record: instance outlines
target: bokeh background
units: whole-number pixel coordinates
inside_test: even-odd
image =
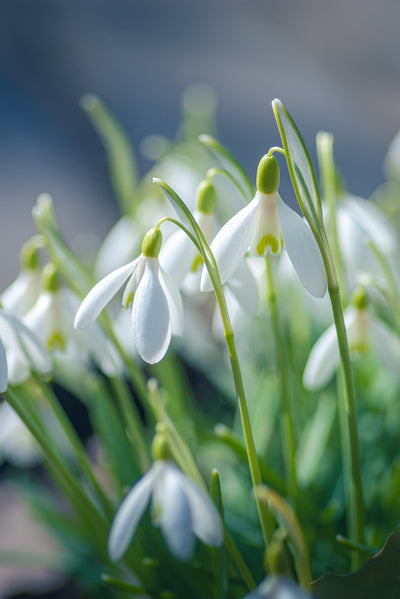
[[[400,4],[399,0],[159,0],[0,0],[0,290],[14,279],[18,271],[18,255],[21,244],[35,231],[30,211],[40,193],[51,193],[61,227],[71,243],[88,233],[101,239],[117,219],[117,206],[111,190],[103,147],[78,102],[87,91],[97,93],[123,124],[136,149],[144,137],[154,133],[173,138],[179,125],[182,95],[189,85],[199,83],[210,85],[217,98],[218,136],[253,175],[260,156],[279,139],[269,102],[278,96],[294,116],[314,156],[315,133],[323,128],[335,134],[335,156],[351,192],[368,197],[384,179],[383,159],[392,138],[400,127]],[[0,534],[6,544],[12,541],[24,549],[50,547],[48,537],[34,525],[9,488],[1,487]],[[0,570],[0,598],[22,578],[20,570],[4,569]],[[43,582],[43,572],[29,572],[29,588],[33,588],[36,575]],[[142,174],[151,165],[138,155]],[[16,539],[16,522],[25,536]]]
[[[400,78],[399,43],[400,3],[396,0],[282,0],[278,2],[258,0],[0,0],[0,170],[1,215],[0,222],[1,288],[17,275],[19,246],[34,230],[30,211],[40,192],[52,194],[59,220],[68,238],[88,233],[103,236],[118,216],[110,188],[103,149],[78,102],[83,93],[96,92],[122,122],[136,148],[143,137],[155,132],[172,138],[179,124],[181,96],[190,83],[208,83],[216,92],[219,137],[253,174],[259,156],[279,140],[269,102],[275,97],[281,98],[294,116],[312,150],[316,132],[322,128],[334,133],[336,157],[351,191],[367,197],[383,179],[383,158],[389,143],[400,126]],[[151,165],[145,160],[139,160],[142,172]]]

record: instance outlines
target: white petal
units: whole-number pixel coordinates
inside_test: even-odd
[[[258,305],[258,289],[256,281],[244,258],[240,262],[238,267],[227,283],[231,291],[241,306],[247,313],[254,314],[256,313]]]
[[[134,270],[139,258],[130,263],[117,269],[96,284],[88,294],[83,301],[77,312],[74,324],[75,328],[84,328],[96,319],[104,308],[110,301]]]
[[[22,317],[33,304],[36,300],[39,294],[41,286],[41,275],[39,270],[35,269],[26,269],[21,271],[17,279],[1,294],[1,302],[4,308],[19,317]]]
[[[400,375],[400,341],[398,336],[383,322],[374,318],[370,318],[370,332],[374,348],[384,364],[398,379]]]
[[[182,485],[182,479],[179,471],[172,464],[167,464],[157,482],[157,494],[153,495],[153,500],[157,502],[155,508],[159,513],[159,524],[168,546],[172,553],[178,558],[182,560],[186,560],[190,558],[193,552],[195,540],[192,530],[192,523],[191,508],[185,490]]]
[[[283,239],[289,257],[303,285],[313,296],[321,298],[326,294],[326,277],[323,263],[319,248],[308,225],[304,219],[300,217],[297,213],[284,203],[278,194],[276,194],[276,202]]]
[[[159,257],[160,264],[173,280],[178,287],[180,287],[186,275],[190,272],[197,250],[190,238],[186,234],[185,232],[179,229],[172,235],[163,244]]]
[[[250,245],[255,232],[260,199],[257,193],[254,198],[246,207],[241,210],[226,223],[218,233],[211,244],[211,249],[216,259],[222,284],[224,284],[235,271]],[[212,291],[212,284],[207,270],[204,266],[201,281],[201,291]]]
[[[8,373],[7,366],[7,362],[5,350],[5,349],[0,339],[0,392],[5,392],[7,388]]]
[[[334,373],[339,363],[340,357],[335,326],[333,325],[326,330],[313,347],[306,364],[303,376],[303,381],[304,387],[310,390],[316,390],[327,384]]]
[[[155,463],[151,469],[137,482],[125,498],[118,509],[112,523],[108,540],[108,550],[110,557],[113,561],[119,560],[126,552],[136,531],[136,529],[149,502],[153,487],[154,482],[160,471],[159,463]]]
[[[96,259],[95,269],[96,279],[102,279],[109,273],[129,262],[140,250],[141,240],[141,232],[138,225],[139,221],[135,222],[131,217],[125,216],[118,221],[108,233],[101,246]]]
[[[50,358],[43,346],[34,334],[21,322],[14,316],[0,309],[0,336],[8,350],[16,353],[19,360],[25,363],[29,363],[34,370],[43,373],[51,373],[51,363]]]
[[[362,230],[365,236],[373,241],[382,252],[386,254],[397,250],[398,244],[396,231],[392,224],[379,207],[371,201],[350,195],[344,197],[341,201],[343,209],[348,211],[349,215]]]
[[[7,357],[8,379],[8,383],[11,385],[17,385],[23,383],[29,377],[30,373],[29,367],[26,361],[22,361],[19,356],[15,352],[11,351],[6,351]]]
[[[167,299],[170,312],[171,328],[172,335],[182,335],[183,331],[183,309],[182,298],[180,293],[174,282],[163,269],[159,266],[159,279]]]
[[[192,530],[197,537],[205,543],[214,546],[218,546],[222,544],[223,540],[223,529],[220,517],[212,501],[195,483],[178,471],[180,482],[190,503],[192,522]]]
[[[148,363],[152,364],[160,361],[164,356],[169,346],[171,337],[171,329],[170,314],[168,302],[158,277],[158,262],[157,258],[147,258],[145,264],[144,273],[134,297],[132,309],[132,319],[137,349],[140,356]]]

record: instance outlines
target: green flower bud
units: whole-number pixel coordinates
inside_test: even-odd
[[[146,234],[143,240],[142,245],[142,254],[147,257],[152,258],[157,258],[159,254],[161,248],[162,242],[162,234],[160,230],[156,228],[151,228]]]
[[[271,155],[264,155],[260,160],[257,171],[256,183],[257,191],[267,194],[275,193],[279,189],[280,174],[279,165],[275,157]]]
[[[214,212],[217,200],[215,188],[211,181],[207,180],[203,180],[199,185],[197,189],[197,207],[198,211],[207,214],[213,214]]]
[[[60,278],[57,270],[54,264],[49,263],[43,268],[42,279],[42,284],[43,290],[48,292],[55,293],[59,290],[60,284]]]

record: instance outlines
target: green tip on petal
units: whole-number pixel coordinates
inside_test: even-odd
[[[162,234],[160,230],[156,228],[151,228],[146,234],[143,240],[142,245],[142,254],[147,257],[152,258],[157,258],[159,254],[161,248],[162,242]]]
[[[356,289],[352,296],[351,302],[357,309],[361,310],[366,309],[369,303],[369,299],[365,288],[363,287],[358,287],[360,288]]]
[[[197,207],[198,211],[207,214],[213,214],[214,212],[217,200],[215,188],[211,181],[203,180],[199,185],[197,189]]]
[[[280,173],[279,164],[274,156],[264,155],[260,160],[257,171],[256,184],[257,190],[262,193],[269,194],[276,193],[279,187]]]
[[[48,263],[43,270],[42,279],[43,290],[49,292],[54,293],[58,291],[60,286],[60,280],[58,272],[54,264]]]

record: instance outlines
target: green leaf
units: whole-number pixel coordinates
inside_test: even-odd
[[[300,133],[295,123],[283,104],[279,99],[275,99],[272,103],[273,110],[280,134],[285,153],[289,171],[292,182],[301,210],[308,221],[312,220],[316,225],[321,222],[322,216],[321,202],[315,172],[308,151]]]
[[[316,599],[398,599],[400,595],[400,580],[399,576],[400,566],[400,532],[396,531],[389,536],[383,548],[373,557],[367,561],[355,572],[349,575],[340,576],[332,574],[325,575],[312,583],[312,591]]]
[[[135,191],[138,179],[138,170],[133,150],[128,138],[120,124],[97,96],[90,94],[86,94],[81,100],[80,104],[89,117],[94,127],[100,136],[106,151],[110,175],[112,186],[120,207],[121,213],[133,215],[135,207],[134,203]]]

